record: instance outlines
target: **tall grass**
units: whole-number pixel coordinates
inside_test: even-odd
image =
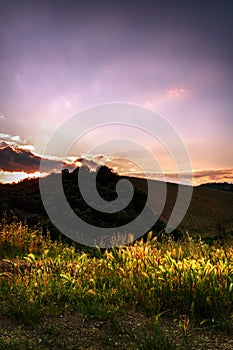
[[[140,241],[130,246],[107,250],[98,257],[94,257],[87,253],[78,251],[72,246],[64,246],[58,242],[52,242],[48,237],[44,238],[41,233],[19,224],[8,225],[4,222],[1,227],[0,248],[0,313],[19,316],[25,323],[32,323],[44,313],[54,313],[77,310],[94,314],[109,313],[138,307],[153,316],[163,312],[169,312],[187,315],[191,321],[218,323],[222,322],[231,315],[233,302],[233,249],[230,243],[224,247],[208,246],[201,241],[195,242],[188,237],[180,243],[170,240],[160,243],[154,238],[149,237],[147,242]]]

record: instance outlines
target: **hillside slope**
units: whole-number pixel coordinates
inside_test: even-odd
[[[193,194],[191,202],[187,212],[179,227],[180,231],[188,231],[191,235],[211,236],[215,236],[233,230],[233,193],[225,191],[216,191],[209,189],[198,187],[193,187]],[[161,218],[166,222],[168,221],[176,200],[178,186],[177,184],[167,183],[167,199]],[[146,180],[142,179],[131,179],[135,186],[142,190],[146,191]],[[149,180],[151,185],[155,190],[155,194],[159,182],[155,180]]]
[[[212,236],[217,236],[233,230],[233,192],[227,191],[222,191],[199,187],[194,187],[192,199],[190,205],[184,218],[178,228],[183,232],[188,231],[191,235]],[[23,222],[27,217],[27,221],[36,224],[45,213],[42,202],[41,202],[38,179],[32,179],[13,185],[4,185],[0,184],[0,217],[6,212],[11,213],[12,216],[17,215]],[[167,197],[165,205],[160,218],[166,223],[170,216],[176,201],[178,186],[177,184],[167,183]],[[77,196],[77,192],[71,181],[66,180],[66,190],[68,197],[73,204],[77,212],[81,210],[83,215],[88,219],[88,214],[92,223],[94,217],[90,215],[90,210],[86,208]],[[133,178],[127,177],[137,189],[146,193],[148,185],[145,179]],[[153,180],[149,180],[152,190],[152,205],[159,201],[158,194],[158,186],[164,183]],[[144,197],[138,193],[135,198],[136,200],[133,212],[129,212],[130,218],[136,215],[140,210]],[[106,187],[106,177],[102,176],[103,183],[100,187],[101,196],[107,191],[108,196],[113,195],[115,186]],[[95,214],[95,223],[99,226],[105,227],[109,223],[102,220],[102,216]],[[118,221],[124,219],[125,214],[121,217],[117,217]],[[112,217],[108,219],[112,222]]]

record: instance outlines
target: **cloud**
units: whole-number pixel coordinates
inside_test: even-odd
[[[24,150],[35,151],[35,147],[32,145],[21,145],[20,148]]]
[[[40,170],[39,169],[41,157],[34,154],[30,151],[26,149],[23,149],[19,147],[14,147],[7,144],[1,143],[0,154],[0,170],[4,171],[13,172],[21,172],[23,171],[27,173],[33,173]],[[60,170],[64,162],[54,160],[46,159],[46,171],[49,172]]]
[[[189,184],[191,177],[193,181],[193,185],[198,185],[203,183],[214,182],[228,182],[233,183],[233,168],[225,168],[227,169],[201,170],[193,171],[192,174],[186,173],[181,173],[179,181],[183,184]],[[174,172],[175,173],[167,173],[147,172],[148,179],[162,180],[166,179],[167,182],[173,182],[178,183],[178,174]],[[137,171],[132,172],[128,171],[130,172],[125,172],[125,175],[128,176],[140,177],[144,178],[145,174],[143,172]]]
[[[20,145],[12,141],[12,137],[7,134],[3,134],[7,140],[0,140],[0,171],[5,172],[22,172],[30,174],[39,171],[41,159],[46,160],[43,162],[44,172],[50,173],[53,172],[59,172],[63,169],[66,168],[72,171],[78,166],[84,165],[88,166],[90,170],[96,170],[97,167],[106,163],[111,158],[100,154],[96,155],[89,155],[80,157],[76,156],[70,156],[65,159],[60,158],[51,156],[45,156],[41,157],[40,154],[34,153],[35,149],[33,145]],[[21,138],[16,135],[13,139],[18,140]]]
[[[0,169],[4,171],[18,171],[33,172],[38,170],[39,169],[40,159],[39,157],[33,155],[30,151],[18,149],[14,148],[10,146],[6,146],[0,150]]]
[[[11,139],[13,141],[21,142],[20,136],[18,135],[14,135],[16,136],[12,136]]]
[[[13,141],[5,140],[1,140],[0,138],[0,145],[1,149],[3,147],[10,146],[14,148],[20,147],[19,146],[19,145]]]
[[[30,145],[23,145],[11,144],[11,141],[2,141],[0,144],[0,171],[2,174],[10,173],[14,173],[18,176],[17,172],[24,173],[23,176],[24,178],[26,173],[29,175],[39,171],[40,163],[42,159],[40,155],[34,153],[34,147]],[[117,158],[100,154],[94,155],[90,155],[80,157],[70,156],[64,160],[59,158],[46,156],[43,157],[44,163],[44,167],[43,171],[48,173],[55,172],[59,172],[63,169],[66,168],[72,171],[77,167],[84,166],[88,166],[89,170],[95,171],[99,166],[107,164],[106,165],[112,168],[120,173],[126,168],[128,163],[128,168],[132,167],[132,163],[126,162]],[[15,177],[10,176],[11,179]],[[9,178],[9,174],[7,175]]]
[[[61,159],[52,157],[44,157],[46,164],[44,171],[48,173],[61,171],[62,168],[66,168],[72,171],[78,166],[84,165],[88,166],[90,170],[96,170],[97,167],[101,165],[106,165],[121,175],[139,177],[145,177],[145,175],[139,167],[129,160],[104,154],[90,155],[91,154],[80,157],[72,156],[68,157],[65,161]],[[2,141],[0,144],[0,173],[5,176],[8,176],[9,180],[15,178],[19,179],[19,173],[17,176],[17,172],[20,172],[20,177],[28,175],[29,176],[39,171],[41,156],[33,153],[34,147],[30,145],[23,145],[23,146],[8,144],[12,141]],[[213,182],[233,182],[233,168],[227,168],[223,169],[218,169],[196,170],[191,173],[181,173],[179,181],[183,184],[191,184],[190,181],[193,180],[193,185],[198,185],[202,183]],[[178,175],[174,172],[166,172],[162,173],[156,172],[147,172],[146,175],[148,179],[155,179],[170,182],[178,183]],[[15,177],[12,175],[15,173]],[[12,176],[9,175],[11,172]]]
[[[3,147],[10,146],[14,148],[20,147],[22,149],[31,151],[35,151],[35,147],[34,146],[29,144],[25,144],[25,141],[22,141],[20,136],[18,135],[11,135],[6,133],[0,132],[0,145],[1,149]]]
[[[0,119],[6,119],[6,116],[2,115],[0,115]]]
[[[30,173],[22,172],[10,172],[0,171],[0,183],[9,183],[18,182],[24,179],[29,178],[34,178],[44,176],[48,175],[46,173],[42,174],[38,172],[35,172],[31,174]]]
[[[17,181],[26,177],[39,176],[39,171],[41,159],[42,159],[40,155],[33,153],[34,147],[30,145],[25,145],[21,146],[14,144],[8,144],[12,141],[6,141],[0,142],[0,182],[8,182]],[[105,157],[101,155],[96,155],[97,161],[94,160],[95,156],[93,156],[93,159],[88,159],[84,157],[74,157],[76,156],[69,157],[65,160],[60,159],[55,157],[43,157],[43,160],[45,160],[43,170],[43,176],[52,172],[59,172],[63,169],[66,168],[72,171],[78,166],[84,165],[88,166],[90,170],[95,170],[98,166],[104,164],[99,161]]]
[[[4,141],[0,140],[0,148],[3,148],[9,145],[9,143]]]
[[[87,159],[83,157],[81,157],[76,159],[75,164],[77,164],[79,166],[81,165],[86,166],[91,170],[96,170],[96,169],[99,165],[98,163],[91,159]]]
[[[0,139],[6,139],[10,138],[10,135],[5,133],[0,133]]]
[[[176,89],[171,89],[167,91],[167,95],[169,96],[173,96],[178,97],[182,95],[180,94],[183,94],[185,90],[183,88],[180,88]]]
[[[15,142],[22,143],[22,141],[19,135],[13,135],[13,136],[9,134],[1,132],[0,133],[0,140],[3,139],[5,140],[6,139],[10,140]]]
[[[197,182],[224,182],[224,181],[233,183],[233,168],[226,168],[224,169],[206,170],[194,171],[193,174],[194,180],[195,178]]]
[[[89,167],[89,169],[95,171],[98,166],[106,165],[107,166],[120,174],[124,174],[124,172],[129,170],[130,168],[134,168],[133,171],[139,171],[140,169],[141,168],[137,167],[135,163],[127,159],[125,159],[121,157],[108,155],[109,154],[97,154],[89,155],[91,154],[86,155],[84,154],[83,156],[78,158],[74,161],[73,157],[71,157],[73,161],[72,164],[77,164],[76,166],[85,165]]]

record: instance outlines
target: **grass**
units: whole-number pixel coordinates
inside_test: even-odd
[[[189,338],[190,330],[200,327],[223,328],[231,322],[233,299],[233,253],[232,242],[228,241],[224,246],[209,246],[201,241],[194,242],[192,238],[186,237],[183,241],[175,242],[171,240],[160,242],[149,237],[147,242],[140,241],[131,246],[94,253],[77,251],[74,246],[64,245],[60,242],[52,242],[49,237],[43,237],[41,232],[31,230],[26,226],[15,223],[8,225],[4,221],[1,225],[0,248],[0,317],[13,319],[18,325],[15,329],[21,336],[12,336],[3,326],[0,335],[2,349],[28,349],[35,347],[35,341],[38,349],[53,348],[49,343],[37,343],[37,337],[42,338],[41,333],[52,334],[50,338],[62,343],[55,348],[71,348],[74,344],[66,339],[66,343],[58,336],[60,315],[84,318],[83,325],[87,319],[91,320],[84,328],[89,331],[98,324],[102,325],[93,337],[96,342],[94,349],[101,348],[113,348],[124,338],[121,348],[144,349],[191,349]],[[160,327],[170,319],[176,320],[181,338],[178,344]],[[135,322],[141,314],[143,321],[134,332],[128,321],[128,315],[133,312]],[[23,347],[22,336],[20,325],[27,334],[27,326],[36,332],[35,338],[26,336]],[[55,321],[54,327],[46,320],[54,317]],[[40,322],[47,326],[39,328]]]
[[[188,231],[192,236],[213,237],[221,235],[226,232],[233,231],[233,192],[221,191],[203,188],[195,187],[193,189],[192,200],[185,216],[178,228],[183,232]],[[167,183],[167,199],[161,217],[166,223],[170,217],[175,204],[178,188],[178,184]],[[133,182],[134,186],[143,191],[147,191],[146,179],[133,178]],[[158,181],[154,180],[148,180],[153,191],[157,194]],[[152,196],[152,202],[154,199]]]

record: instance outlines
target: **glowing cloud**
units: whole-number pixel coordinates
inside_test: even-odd
[[[10,138],[10,135],[9,134],[1,133],[0,134],[0,139],[5,139]]]
[[[182,95],[185,91],[183,88],[178,88],[180,89],[171,89],[167,91],[167,95],[173,97],[173,96],[178,97]]]
[[[46,173],[41,173],[37,171],[32,173],[27,173],[22,171],[20,172],[14,172],[0,171],[0,183],[11,183],[15,182],[16,183],[27,178],[34,178],[43,177],[49,174]]]
[[[19,135],[14,135],[16,136],[12,136],[11,139],[13,141],[15,141],[20,142],[21,140]]]

